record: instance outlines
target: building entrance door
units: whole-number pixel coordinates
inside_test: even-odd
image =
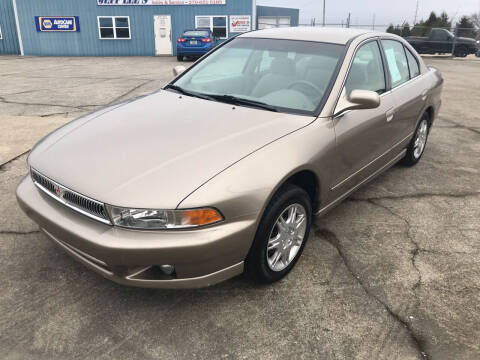
[[[162,55],[172,55],[172,43],[171,20],[171,15],[154,15],[154,24],[155,46],[155,53],[157,56]]]

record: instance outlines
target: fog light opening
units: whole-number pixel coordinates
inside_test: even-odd
[[[162,272],[167,275],[172,275],[175,271],[175,269],[173,265],[169,265],[168,264],[164,265],[161,265],[159,266]]]

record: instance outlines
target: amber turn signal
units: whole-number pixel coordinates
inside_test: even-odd
[[[221,214],[215,209],[207,208],[209,209],[200,209],[184,210],[182,213],[182,222],[181,220],[182,225],[197,226],[207,225],[221,221],[223,218]]]

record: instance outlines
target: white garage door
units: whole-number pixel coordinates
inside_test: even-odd
[[[278,27],[290,27],[290,17],[259,17],[258,20],[258,29],[264,29]]]
[[[290,17],[278,17],[278,23],[279,27],[290,27],[291,23],[290,22]]]

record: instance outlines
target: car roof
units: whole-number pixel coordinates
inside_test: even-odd
[[[384,35],[384,33],[363,29],[342,28],[322,27],[290,27],[286,28],[273,28],[254,31],[242,34],[240,37],[263,38],[297,40],[322,42],[340,44],[345,44],[352,39],[365,34],[370,34],[373,36],[377,36]]]

